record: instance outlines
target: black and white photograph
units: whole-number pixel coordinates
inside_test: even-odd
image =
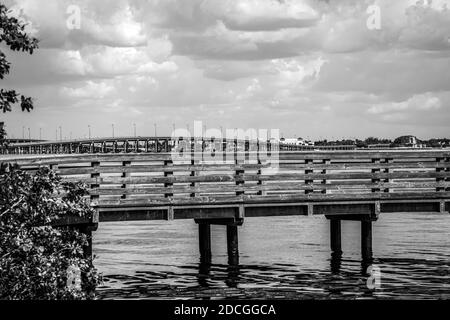
[[[171,301],[164,312],[172,319],[190,319],[257,316],[263,319],[283,313],[278,302],[289,301],[300,307],[308,301],[357,301],[450,300],[450,0],[7,0],[0,2],[0,301],[68,300],[101,301]]]

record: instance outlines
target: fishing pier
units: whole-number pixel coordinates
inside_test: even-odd
[[[324,215],[330,222],[330,248],[333,256],[341,256],[341,221],[349,220],[361,222],[361,255],[363,260],[372,260],[372,224],[377,221],[380,214],[408,212],[450,212],[450,150],[404,150],[368,151],[364,150],[320,151],[286,151],[245,143],[240,147],[223,144],[215,148],[201,148],[199,152],[192,144],[174,151],[172,141],[167,139],[159,139],[162,143],[147,143],[143,149],[157,147],[151,152],[140,152],[138,144],[129,152],[84,153],[60,154],[56,155],[34,154],[0,156],[1,161],[17,162],[24,170],[32,172],[43,166],[49,166],[66,181],[80,181],[87,184],[91,203],[97,214],[88,222],[74,217],[64,224],[82,227],[89,235],[103,222],[191,219],[198,223],[198,236],[200,257],[203,262],[211,262],[211,225],[223,225],[226,229],[229,264],[239,264],[238,229],[248,218],[266,216]],[[105,150],[110,147],[105,144],[101,147]]]

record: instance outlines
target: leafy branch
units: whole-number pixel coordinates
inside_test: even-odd
[[[10,12],[5,5],[0,4],[0,44],[4,43],[13,51],[20,51],[33,54],[34,50],[38,48],[38,40],[35,38],[30,36],[25,32],[26,24],[21,22],[15,17],[9,16]],[[4,113],[12,111],[12,105],[20,102],[22,111],[26,111],[30,112],[33,108],[33,102],[31,98],[20,94],[14,90],[8,90],[0,89],[0,108]],[[4,79],[5,75],[9,74],[11,65],[7,60],[5,54],[0,50],[0,79]]]

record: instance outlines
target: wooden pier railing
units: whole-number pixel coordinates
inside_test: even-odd
[[[148,154],[113,154],[21,157],[14,159],[24,169],[32,171],[43,165],[54,167],[59,175],[67,180],[82,181],[90,186],[90,194],[95,204],[104,207],[125,207],[146,206],[151,207],[173,205],[245,204],[291,202],[357,201],[403,199],[447,199],[450,195],[450,151],[362,151],[340,152],[284,152],[274,153],[262,161],[259,153],[246,152],[228,153],[212,159],[210,154],[205,161],[205,153],[193,154],[190,161],[173,161],[173,154],[168,153]]]
[[[63,179],[84,182],[88,185],[92,204],[98,208],[99,220],[93,222],[156,219],[195,219],[200,225],[201,235],[209,234],[206,225],[226,223],[232,244],[236,242],[236,226],[242,224],[244,217],[276,215],[303,215],[322,214],[332,221],[332,250],[339,252],[340,244],[340,220],[361,220],[364,236],[363,255],[371,255],[371,244],[371,224],[381,212],[396,212],[415,211],[448,212],[450,201],[450,150],[402,151],[358,151],[268,152],[239,151],[220,153],[203,152],[198,154],[191,150],[183,150],[185,158],[173,153],[98,154],[8,157],[3,159],[18,163],[23,169],[33,172],[40,166],[51,166]],[[209,248],[206,237],[200,248]],[[207,257],[210,252],[203,252]]]

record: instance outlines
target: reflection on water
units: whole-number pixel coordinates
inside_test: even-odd
[[[99,299],[274,299],[389,298],[450,299],[450,215],[436,214],[384,214],[374,225],[374,259],[372,264],[380,268],[380,288],[373,290],[367,288],[367,262],[362,262],[360,256],[360,224],[356,222],[342,222],[343,258],[332,257],[329,248],[329,225],[325,217],[280,217],[248,218],[239,231],[240,265],[230,267],[227,263],[225,226],[212,226],[212,264],[201,264],[198,252],[197,227],[193,221],[110,223],[101,224],[94,238],[94,251],[97,257],[96,266],[105,275],[104,284],[98,289]]]

